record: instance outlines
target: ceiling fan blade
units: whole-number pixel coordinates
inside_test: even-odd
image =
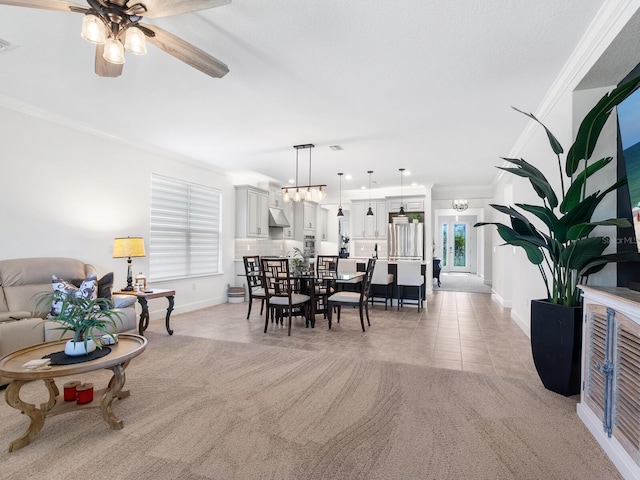
[[[231,3],[231,0],[146,0],[143,2],[148,11],[144,14],[144,18],[157,18],[208,9],[225,5]]]
[[[23,7],[35,8],[60,11],[73,11],[72,8],[86,10],[86,8],[74,3],[57,0],[0,0],[0,4]]]
[[[114,64],[108,61],[103,58],[104,46],[103,44],[96,44],[95,67],[95,72],[98,76],[107,77],[117,77],[121,75],[123,70],[123,64]]]
[[[162,50],[180,60],[208,75],[212,77],[219,78],[225,75],[229,72],[228,66],[205,52],[174,35],[156,26],[144,24],[143,27],[151,31],[156,35],[147,37],[147,40]]]

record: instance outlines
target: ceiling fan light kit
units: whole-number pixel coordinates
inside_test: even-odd
[[[92,14],[86,14],[83,18],[81,34],[81,37],[87,41],[94,44],[103,44],[106,40],[106,30],[103,20]]]
[[[125,60],[124,53],[124,47],[121,42],[117,38],[110,37],[106,39],[104,46],[103,58],[107,61],[113,64],[119,65],[124,64]]]
[[[137,27],[129,27],[125,33],[125,42],[124,46],[126,50],[136,55],[145,55],[147,52],[146,43],[146,39],[144,33]]]
[[[162,0],[87,0],[88,7],[61,0],[0,0],[0,4],[49,10],[64,11],[83,14],[81,37],[96,46],[95,71],[97,75],[105,77],[116,77],[121,75],[125,60],[124,49],[136,55],[144,55],[147,51],[146,44],[147,40],[166,53],[212,77],[220,78],[230,71],[226,65],[210,55],[176,36],[158,27],[139,23],[144,17],[157,18],[203,10],[229,4],[232,0],[180,0],[179,2]]]

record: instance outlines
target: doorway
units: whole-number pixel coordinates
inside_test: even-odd
[[[440,224],[439,239],[442,271],[447,272],[458,272],[471,273],[471,260],[469,257],[469,249],[470,223],[467,221],[447,220],[443,219]]]

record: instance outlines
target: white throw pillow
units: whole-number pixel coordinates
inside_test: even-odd
[[[96,299],[97,297],[98,283],[97,276],[93,275],[83,280],[79,287],[77,287],[70,282],[60,278],[54,274],[52,277],[52,291],[60,291],[78,297],[83,297],[91,299]],[[60,312],[62,302],[58,301],[53,301],[50,312],[50,316],[57,316]]]

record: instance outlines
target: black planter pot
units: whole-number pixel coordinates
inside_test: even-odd
[[[545,300],[531,300],[531,344],[534,363],[539,376],[546,389],[565,396],[577,395],[580,391],[581,369],[582,319],[582,307],[571,307],[549,303]]]

